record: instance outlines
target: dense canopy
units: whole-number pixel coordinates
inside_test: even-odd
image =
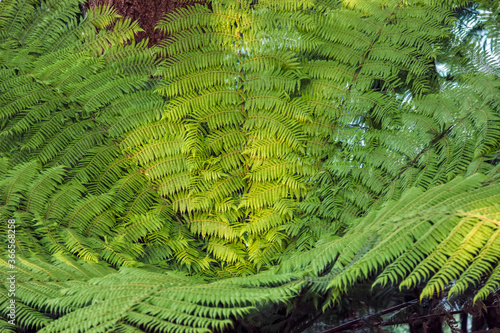
[[[6,332],[209,332],[228,330],[302,332],[324,312],[343,308],[348,297],[368,284],[395,294],[416,288],[419,300],[465,295],[475,302],[485,301],[500,288],[500,205],[499,4],[491,1],[265,0],[212,0],[207,5],[195,4],[168,14],[156,27],[169,37],[151,48],[146,40],[136,43],[133,36],[142,30],[136,22],[119,16],[112,7],[96,6],[82,14],[79,0],[3,0],[0,7],[0,231],[14,241],[1,247],[0,329]],[[12,270],[15,274],[15,297],[10,293]],[[9,316],[11,300],[15,299],[15,319]]]

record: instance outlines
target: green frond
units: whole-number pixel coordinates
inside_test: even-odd
[[[91,280],[87,283],[81,283],[67,289],[64,297],[54,298],[46,303],[50,304],[61,304],[79,309],[53,322],[39,332],[68,331],[77,328],[85,331],[120,328],[123,324],[134,327],[144,327],[162,332],[178,331],[193,332],[209,332],[213,330],[222,330],[231,326],[230,316],[242,317],[255,309],[255,305],[261,304],[272,299],[283,301],[293,296],[300,285],[294,284],[272,287],[264,287],[272,281],[281,281],[278,279],[261,279],[258,284],[247,284],[248,280],[239,281],[235,279],[222,283],[207,284],[192,278],[171,273],[167,275],[149,272],[138,269],[123,269],[118,273],[103,278]],[[98,316],[91,320],[86,319],[91,311],[102,311],[106,309],[114,309],[103,316]],[[82,297],[81,290],[92,286]],[[280,278],[286,282],[290,277]],[[223,295],[231,295],[220,298],[221,290]]]
[[[212,47],[205,47],[201,50],[195,50],[188,52],[181,53],[177,55],[167,58],[164,64],[158,70],[158,74],[163,75],[167,80],[189,74],[195,70],[201,70],[213,67],[213,64],[219,64],[223,66],[223,68],[230,68],[234,65],[238,58],[238,54],[226,50],[222,50]]]
[[[101,214],[103,212],[108,208],[109,208],[112,202],[112,197],[107,194],[96,196],[89,196],[85,199],[81,201],[78,205],[68,212],[64,219],[60,223],[68,228],[71,227],[78,229],[82,231],[87,230],[90,224],[91,219],[97,215]]]
[[[67,186],[62,186],[51,198],[45,211],[43,217],[47,220],[51,220],[60,222],[67,213],[71,206],[80,199],[82,195],[85,191],[84,187],[78,184],[64,184]]]
[[[127,18],[119,18],[114,24],[112,31],[102,31],[97,34],[87,34],[83,33],[85,39],[83,47],[78,50],[80,52],[84,50],[97,55],[101,54],[103,49],[105,50],[111,46],[122,45],[125,41],[134,39],[134,34],[143,31],[139,26],[138,22]]]
[[[158,24],[156,28],[169,35],[198,25],[202,26],[213,25],[224,22],[225,18],[223,15],[215,15],[205,6],[196,4],[187,8],[182,8],[177,11],[167,14]]]
[[[114,229],[117,233],[116,238],[122,239],[127,242],[133,242],[153,232],[160,230],[163,226],[164,222],[158,216],[152,215],[148,215],[144,216],[130,216],[129,218],[130,220],[123,224],[118,228]]]
[[[228,240],[232,240],[237,237],[237,233],[235,229],[229,222],[230,221],[225,221],[222,217],[218,218],[213,216],[207,216],[199,215],[187,221],[187,223],[190,229],[194,234],[198,234],[202,237],[211,236],[217,236],[220,238]]]
[[[16,312],[16,316],[21,319],[15,320],[18,324],[15,326],[20,326],[29,327],[33,329],[38,329],[44,326],[50,322],[50,317],[26,305],[21,302],[15,302]],[[7,308],[10,304],[10,298],[6,296],[8,294],[7,290],[3,291],[3,289],[0,293],[2,300],[0,304],[3,306],[2,315],[10,319],[7,314],[11,310]],[[12,324],[9,325],[12,327]]]
[[[97,255],[96,253],[93,253],[92,249],[85,245],[87,239],[76,230],[71,228],[65,228],[64,241],[65,246],[69,251],[77,256],[82,259],[88,262],[98,262]]]
[[[50,196],[54,192],[57,187],[57,185],[61,184],[65,173],[64,167],[61,166],[48,169],[41,173],[39,177],[35,180],[28,191],[28,194],[26,200],[26,211],[31,211],[42,212],[46,205]]]
[[[329,282],[329,288],[345,290],[359,279],[364,278],[383,268],[375,283],[383,284],[400,282],[400,287],[408,287],[427,281],[421,297],[430,297],[433,293],[442,291],[453,279],[459,280],[464,273],[463,281],[471,280],[471,272],[479,270],[481,275],[490,273],[490,264],[475,264],[476,260],[481,260],[480,252],[489,257],[486,262],[497,261],[496,239],[498,226],[498,207],[495,203],[500,193],[497,183],[477,188],[486,177],[479,175],[468,178],[459,178],[425,192],[415,189],[408,190],[398,202],[390,202],[379,211],[373,212],[359,222],[342,238],[319,245],[306,256],[311,260],[303,263],[311,266],[316,272],[329,263],[335,263],[334,267],[342,270]],[[376,241],[367,249],[363,248],[364,241],[353,243],[354,239],[364,239],[370,235],[377,235]],[[453,290],[456,292],[463,291],[463,282],[459,282]],[[283,266],[300,265],[301,261],[294,258],[294,262]],[[321,248],[330,249],[324,255],[319,252]],[[343,249],[348,244],[349,252]],[[316,266],[315,262],[320,262],[322,266]]]
[[[232,89],[211,89],[207,89],[201,94],[188,93],[171,101],[171,102],[167,107],[163,117],[171,121],[175,120],[179,120],[183,118],[193,111],[199,109],[208,107],[211,108],[221,104],[226,105],[237,105],[241,102],[242,93]]]
[[[194,50],[208,45],[215,44],[225,46],[230,46],[233,40],[240,38],[233,32],[229,33],[225,32],[220,32],[210,27],[205,27],[203,30],[197,27],[190,30],[184,30],[165,40],[160,43],[161,51],[160,51],[162,55],[175,56],[187,50]]]
[[[310,0],[301,0],[297,1],[285,0],[270,1],[272,0],[265,0],[259,3],[260,6],[274,8],[280,10],[288,10],[290,11],[302,9],[306,9],[310,8],[314,6],[314,1]]]
[[[0,190],[2,202],[5,207],[11,207],[15,210],[23,197],[22,192],[27,191],[30,186],[31,181],[38,175],[38,166],[35,160],[31,162],[19,165],[9,171],[4,179],[0,181]]]
[[[56,51],[74,45],[85,38],[95,36],[96,29],[105,30],[105,28],[113,23],[119,16],[113,8],[108,6],[97,6],[87,12],[87,15],[82,22],[78,22],[76,18],[74,17],[65,24],[57,26],[60,29],[55,29],[51,31],[51,34],[46,37],[45,43],[49,45],[49,51]]]
[[[0,28],[2,29],[2,33],[15,35],[21,33],[23,28],[22,21],[27,17],[33,16],[34,7],[37,1],[30,1],[20,0],[10,2],[2,6],[2,10],[0,13],[1,23]]]
[[[238,244],[225,244],[219,241],[214,241],[207,244],[207,251],[213,255],[217,259],[230,264],[237,262],[242,262],[245,255],[245,248]]]
[[[215,68],[212,70],[205,69],[199,72],[191,72],[188,74],[171,81],[167,81],[159,87],[157,91],[168,97],[172,97],[176,95],[183,95],[197,88],[200,89],[204,89],[223,84],[229,81],[236,81],[238,73],[233,71],[219,68]]]

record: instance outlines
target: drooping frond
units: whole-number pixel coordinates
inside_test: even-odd
[[[141,269],[122,269],[117,272],[96,264],[74,262],[67,258],[59,257],[59,267],[39,259],[27,260],[20,258],[16,277],[26,279],[23,283],[18,283],[16,293],[16,307],[19,325],[32,328],[42,332],[72,332],[76,329],[83,331],[136,330],[153,329],[159,332],[209,332],[226,328],[232,326],[232,318],[240,318],[255,310],[257,306],[270,302],[285,301],[294,296],[302,284],[291,274],[278,275],[270,274],[248,278],[237,278],[211,283],[177,272],[156,273]],[[3,286],[0,295],[3,302],[10,301]],[[3,278],[8,276],[6,267],[0,268]],[[101,311],[104,316],[89,316],[96,311]],[[58,319],[51,317],[49,313],[64,315]]]
[[[377,211],[373,211],[360,221],[354,221],[349,231],[342,238],[334,237],[326,238],[313,249],[284,263],[282,268],[286,270],[292,267],[306,267],[316,275],[330,265],[332,274],[328,286],[332,290],[345,291],[361,279],[367,278],[378,271],[376,284],[399,284],[400,288],[408,288],[426,282],[420,297],[429,297],[451,287],[450,293],[462,293],[468,288],[476,284],[485,276],[489,276],[489,283],[483,286],[476,296],[475,300],[483,298],[498,287],[498,264],[500,247],[499,236],[499,208],[500,187],[498,183],[483,186],[486,176],[478,174],[467,178],[458,177],[452,181],[425,191],[415,188],[408,189],[398,201],[390,201]]]

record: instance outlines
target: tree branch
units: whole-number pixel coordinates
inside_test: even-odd
[[[410,306],[418,303],[418,300],[412,300],[414,301],[407,302],[387,309],[380,312],[376,314],[371,314],[357,319],[344,324],[340,325],[328,330],[321,332],[322,333],[331,333],[338,332],[344,330],[349,329],[355,326],[361,322],[365,321],[370,318],[376,316],[381,316]]]

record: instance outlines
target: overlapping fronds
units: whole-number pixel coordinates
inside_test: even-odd
[[[160,121],[165,101],[153,92],[155,81],[151,79],[158,64],[154,49],[146,48],[146,41],[136,44],[131,38],[139,29],[136,22],[120,18],[111,7],[97,7],[85,17],[77,19],[79,1],[47,1],[42,3],[26,1],[4,1],[0,16],[2,40],[0,44],[0,70],[2,77],[0,91],[0,131],[2,171],[0,182],[1,201],[0,214],[4,220],[17,219],[17,250],[26,258],[33,252],[46,258],[63,255],[97,263],[105,262],[114,267],[134,266],[155,248],[155,264],[169,256],[181,268],[184,261],[183,254],[192,243],[192,236],[184,225],[181,232],[169,227],[173,222],[172,210],[158,193],[169,193],[167,185],[157,188],[153,182],[161,172],[156,168],[144,170],[137,167],[151,156],[165,156],[164,147],[138,153],[138,147],[148,140],[157,140],[164,137],[165,133],[179,132],[179,127]],[[198,269],[207,262],[202,250],[186,259],[190,268]],[[162,230],[163,238],[157,239],[147,238]],[[3,223],[0,230],[6,231],[7,226]],[[175,144],[172,149],[179,152]]]
[[[37,331],[54,320],[54,316],[63,315],[75,309],[68,306],[60,304],[47,307],[46,302],[60,295],[60,291],[76,281],[82,282],[92,278],[103,277],[116,271],[106,265],[73,260],[70,256],[58,255],[54,257],[52,262],[39,256],[25,258],[18,253],[16,257],[15,271],[13,272],[10,264],[5,260],[0,261],[0,272],[2,281],[9,282],[8,278],[14,274],[16,281],[15,295],[16,319],[16,325],[9,324],[5,327],[16,331],[20,328]],[[9,310],[7,306],[13,298],[10,283],[4,283],[0,288],[1,302],[5,305],[1,315],[6,316]]]
[[[450,34],[440,22],[444,19],[448,23],[452,21],[446,6],[426,6],[398,1],[391,1],[384,6],[369,2],[332,3],[316,13],[320,27],[314,31],[326,46],[314,50],[314,59],[306,62],[303,67],[312,80],[302,86],[302,100],[310,106],[315,121],[306,127],[309,154],[323,159],[316,180],[316,188],[301,206],[305,210],[343,223],[362,215],[386,200],[397,199],[405,189],[415,186],[425,189],[444,183],[459,175],[480,172],[492,175],[499,146],[498,117],[498,77],[485,70],[469,72],[452,83],[443,83],[439,91],[433,91],[431,66],[436,53],[434,44]],[[498,63],[488,62],[489,70],[498,70]]]
[[[127,332],[137,330],[153,330],[157,332],[204,332],[221,331],[232,325],[231,317],[241,317],[256,309],[255,306],[271,301],[285,301],[295,294],[300,285],[296,283],[283,284],[291,277],[279,277],[269,276],[256,282],[243,278],[207,284],[202,281],[173,272],[166,274],[154,273],[139,269],[121,269],[119,273],[112,274],[102,278],[91,279],[87,282],[75,284],[64,290],[64,296],[47,300],[47,306],[55,306],[72,308],[76,310],[48,325],[39,332],[73,332],[77,329],[85,332],[92,329],[102,331],[116,330]],[[91,316],[97,312],[105,314],[100,316]],[[86,291],[83,297],[81,293]]]
[[[165,101],[151,90],[154,85],[150,78],[157,65],[153,49],[146,49],[145,44],[126,43],[138,29],[136,24],[126,20],[115,21],[118,17],[111,8],[97,8],[81,21],[73,17],[78,11],[78,2],[46,2],[42,4],[17,1],[2,2],[1,87],[1,199],[0,214],[3,220],[16,219],[17,314],[16,329],[60,331],[69,321],[74,332],[76,315],[87,329],[107,329],[121,318],[120,312],[92,323],[80,314],[97,311],[92,307],[73,313],[78,306],[70,303],[69,295],[57,299],[60,289],[78,285],[87,292],[89,278],[106,276],[115,270],[110,267],[149,265],[152,270],[163,270],[168,259],[170,269],[207,270],[214,260],[205,253],[203,246],[194,236],[216,235],[225,239],[235,239],[239,234],[230,223],[235,217],[228,209],[225,216],[210,215],[198,222],[197,215],[182,222],[175,214],[177,197],[195,188],[208,193],[208,203],[195,200],[198,206],[211,206],[221,198],[221,193],[207,187],[206,182],[218,181],[224,197],[232,195],[232,186],[244,186],[243,174],[234,173],[226,183],[225,174],[232,168],[214,165],[192,183],[192,170],[201,167],[186,160],[185,124],[160,119]],[[192,299],[192,305],[182,303],[192,296],[198,282],[187,278],[183,285],[187,290],[173,292],[179,285],[155,295],[168,297],[159,303],[134,303],[128,321],[120,320],[115,329],[144,329],[144,322],[161,331],[208,331],[228,326],[236,315],[240,317],[262,302],[285,300],[294,294],[299,285],[285,285],[271,276],[275,288],[245,288],[245,282],[213,286],[213,295],[205,299]],[[228,291],[228,299],[217,301],[221,287],[231,291],[243,288],[238,301]],[[112,309],[117,294],[105,285],[110,292],[100,307]],[[134,273],[136,281],[122,281],[135,291],[134,283],[153,273],[143,270]],[[231,262],[231,258],[209,246],[207,250],[218,260]],[[172,284],[172,276],[158,275],[165,283]],[[6,291],[2,289],[2,304],[10,301]],[[38,31],[38,21],[53,24]],[[243,250],[235,243],[234,247],[240,261]],[[8,264],[4,261],[3,282],[8,275]],[[215,136],[212,149],[222,149]],[[160,283],[155,283],[153,288],[160,291]],[[173,171],[174,175],[166,179],[164,175]],[[59,316],[65,319],[50,324]],[[119,273],[130,278],[131,272]],[[7,225],[3,224],[0,229],[6,232]],[[207,287],[197,288],[205,294]],[[231,143],[224,141],[222,147]],[[170,322],[159,323],[169,318]]]
[[[451,74],[439,80],[433,63],[440,50],[435,43],[449,37],[455,2],[288,0],[278,1],[216,0],[208,6],[196,5],[168,14],[157,27],[171,36],[157,47],[147,48],[147,41],[135,43],[132,36],[141,30],[137,23],[119,17],[111,7],[97,7],[79,18],[79,0],[45,1],[5,0],[0,2],[0,219],[16,219],[16,246],[19,289],[17,330],[61,331],[172,332],[221,332],[262,304],[287,302],[305,285],[290,274],[255,274],[285,259],[282,269],[304,275],[313,293],[329,293],[326,306],[362,279],[377,275],[377,283],[408,287],[427,282],[422,297],[445,290],[458,294],[486,279],[475,299],[484,298],[499,287],[499,170],[500,126],[498,60],[489,51],[480,50],[471,38],[457,44],[457,60],[442,59]],[[6,318],[8,264],[2,261],[1,316]],[[173,272],[199,273],[219,281],[210,283]],[[487,26],[497,22],[490,17],[483,20]],[[13,328],[0,319],[0,328]],[[1,223],[0,231],[6,233],[8,225]]]
[[[1,152],[7,173],[2,178],[2,217],[11,218],[18,211],[23,211],[19,227],[19,250],[28,255],[31,250],[37,253],[54,253],[67,252],[92,261],[100,261],[98,253],[108,246],[111,251],[114,246],[101,238],[117,232],[110,230],[118,224],[131,222],[126,219],[117,221],[117,212],[145,213],[157,202],[150,196],[145,207],[127,206],[147,184],[147,179],[130,184],[130,176],[138,172],[131,160],[120,151],[117,140],[130,130],[158,116],[163,101],[151,92],[142,92],[156,66],[153,51],[146,48],[144,43],[123,46],[140,29],[128,19],[117,22],[111,30],[105,28],[119,18],[111,8],[97,8],[79,22],[75,17],[79,10],[77,1],[49,1],[42,3],[19,1],[8,1],[3,3],[1,22],[6,26],[23,28],[1,29],[5,40],[0,47],[1,68],[4,75],[1,90]],[[125,260],[108,259],[114,263],[131,261],[138,253]],[[120,179],[124,184],[115,191],[114,186]],[[47,247],[43,251],[37,247],[41,244]],[[123,252],[131,251],[125,246]]]
[[[74,260],[64,256],[57,256],[55,264],[38,257],[27,259],[18,256],[16,267],[16,312],[18,326],[42,332],[107,331],[111,330],[140,331],[152,329],[159,332],[209,332],[231,327],[233,318],[240,318],[256,310],[258,306],[271,302],[283,302],[295,296],[301,287],[301,282],[291,274],[263,274],[248,278],[237,278],[208,283],[201,279],[187,276],[179,272],[157,273],[145,269],[133,268],[122,268],[119,272],[104,265]],[[0,296],[2,304],[9,302],[9,285],[0,287]],[[9,265],[4,260],[0,265],[0,272],[3,280],[9,277]],[[92,315],[96,310],[103,314],[99,316]],[[5,305],[4,316],[8,309]],[[11,323],[9,328],[16,328]]]
[[[273,242],[260,242],[263,233],[275,234],[278,227],[291,220],[294,204],[305,195],[304,175],[308,175],[307,162],[297,162],[304,154],[304,136],[302,125],[309,120],[307,105],[289,98],[300,88],[301,73],[297,71],[298,61],[295,51],[316,44],[312,37],[300,34],[310,31],[314,25],[310,16],[300,12],[305,3],[295,7],[288,4],[262,3],[251,5],[230,1],[211,2],[212,10],[198,5],[170,14],[158,24],[158,28],[173,35],[160,46],[168,59],[158,73],[166,78],[156,91],[172,99],[165,109],[163,118],[171,123],[183,123],[185,136],[181,137],[184,155],[175,153],[145,161],[143,167],[157,172],[155,176],[164,197],[177,197],[176,201],[187,200],[192,204],[173,206],[178,212],[185,211],[192,216],[186,221],[193,232],[207,239],[207,251],[216,258],[230,263],[250,261],[259,266],[269,261],[279,253]],[[185,156],[184,169],[167,166],[167,161],[179,160]],[[261,209],[276,217],[263,220]],[[280,248],[287,243],[283,238]]]
[[[331,272],[328,286],[322,286],[336,293],[346,291],[359,280],[368,278],[377,273],[375,284],[387,284],[398,285],[402,288],[410,288],[426,282],[420,297],[431,297],[436,293],[448,291],[450,295],[454,293],[463,293],[466,289],[479,284],[487,276],[487,281],[476,294],[475,300],[484,298],[499,287],[498,269],[500,249],[499,226],[500,207],[498,204],[500,196],[500,186],[497,182],[488,185],[488,177],[479,174],[467,178],[458,177],[452,181],[426,191],[416,188],[408,189],[398,201],[390,201],[379,210],[373,211],[360,221],[353,221],[350,230],[342,237],[329,236],[325,238],[312,250],[283,263],[283,269],[287,270],[293,267],[305,267],[315,274]]]

